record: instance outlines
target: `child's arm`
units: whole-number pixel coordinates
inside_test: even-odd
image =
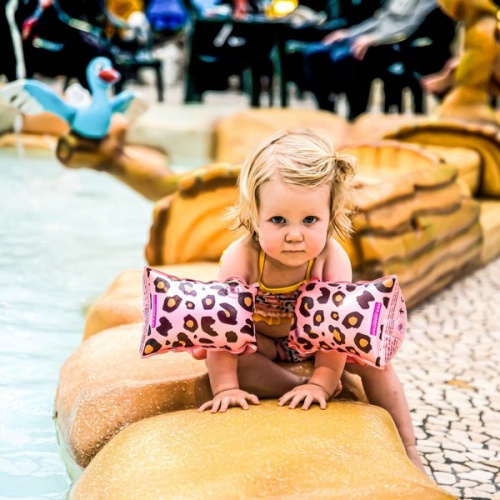
[[[203,411],[210,408],[212,412],[225,412],[229,406],[238,406],[248,410],[248,402],[259,404],[258,397],[240,389],[237,373],[238,356],[229,352],[219,351],[208,351],[206,362],[212,391],[213,399],[200,406],[199,410]],[[248,282],[248,270],[245,264],[249,259],[247,247],[244,243],[244,239],[240,239],[228,247],[222,258],[218,274],[218,280],[223,281],[229,278],[239,277]]]
[[[320,352],[315,353],[315,366],[314,371],[308,383],[296,387],[282,396],[279,401],[279,407],[289,403],[289,407],[294,410],[303,400],[302,409],[307,410],[312,403],[316,402],[320,405],[321,409],[326,409],[327,401],[333,396],[338,385],[345,365],[347,355],[333,351],[329,352]]]
[[[308,409],[313,402],[317,402],[322,409],[326,409],[326,402],[333,396],[338,385],[346,362],[347,355],[333,351],[326,352],[320,351],[315,354],[315,366],[314,371],[308,383],[296,387],[281,397],[278,404],[282,406],[289,402],[290,408],[294,408],[303,401],[302,409]],[[337,241],[330,239],[324,251],[317,259],[313,272],[313,276],[318,276],[325,281],[352,281],[352,267],[348,255]]]
[[[206,360],[213,397],[213,399],[200,406],[199,411],[203,411],[207,409],[211,408],[212,413],[221,412],[225,412],[229,406],[239,406],[245,409],[249,409],[248,402],[259,404],[258,397],[239,389],[239,384],[237,374],[237,370],[238,356],[229,352],[219,351],[208,351]]]

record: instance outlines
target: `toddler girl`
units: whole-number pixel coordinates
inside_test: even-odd
[[[369,401],[386,409],[392,415],[410,459],[423,471],[415,446],[415,438],[408,407],[401,385],[391,364],[383,370],[359,364],[344,353],[319,351],[313,355],[302,355],[290,347],[287,340],[293,320],[298,287],[305,281],[315,278],[325,281],[352,281],[352,268],[346,252],[332,236],[335,231],[341,238],[347,238],[352,230],[347,205],[351,181],[355,173],[355,163],[351,157],[337,153],[328,140],[307,129],[297,129],[281,132],[271,137],[253,151],[243,164],[239,179],[240,199],[231,212],[235,227],[244,226],[249,233],[230,245],[222,256],[218,279],[222,281],[232,277],[239,277],[247,283],[258,283],[259,289],[256,299],[254,318],[257,341],[257,353],[239,356],[223,351],[208,351],[206,360],[214,399],[200,406],[200,411],[225,412],[230,405],[249,409],[249,403],[259,404],[258,397],[279,399],[279,406],[287,405],[293,409],[300,405],[305,411],[315,402],[324,410],[328,401],[340,391],[340,378],[344,369],[359,375]],[[295,375],[279,365],[275,361],[298,362],[314,357],[314,371],[309,379]]]

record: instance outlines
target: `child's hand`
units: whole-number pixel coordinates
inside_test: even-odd
[[[231,406],[239,406],[245,410],[249,409],[248,401],[249,402],[256,405],[260,404],[258,397],[245,391],[238,389],[230,389],[220,392],[214,396],[213,400],[207,402],[200,406],[199,411],[201,412],[211,408],[211,413],[224,412]]]
[[[318,385],[312,384],[304,384],[296,387],[282,396],[277,404],[280,406],[285,406],[289,401],[289,409],[295,409],[303,400],[302,410],[308,410],[312,403],[317,402],[320,406],[321,409],[326,409],[327,405],[327,400],[329,400],[330,396],[327,391]]]

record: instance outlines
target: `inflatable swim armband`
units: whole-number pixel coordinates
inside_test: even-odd
[[[141,356],[145,357],[169,351],[189,351],[196,357],[195,352],[202,350],[223,350],[238,354],[254,353],[257,348],[253,318],[255,298],[257,290],[256,286],[249,286],[237,277],[221,282],[213,281],[205,282],[175,277],[146,266],[143,273],[144,315],[144,325],[140,351]]]
[[[406,306],[396,276],[392,275],[369,282],[346,283],[322,282],[318,280],[312,280],[301,285],[295,311],[296,319],[289,336],[289,345],[301,353],[310,354],[320,350],[345,352],[366,364],[383,369],[398,351],[404,339],[407,320]]]

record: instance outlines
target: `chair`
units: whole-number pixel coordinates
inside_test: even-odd
[[[141,50],[135,53],[129,52],[122,52],[115,54],[115,67],[121,73],[121,78],[115,85],[115,92],[118,93],[122,91],[127,81],[137,78],[138,71],[142,69],[151,69],[155,72],[156,84],[156,88],[159,102],[164,102],[164,93],[165,87],[163,77],[163,64],[162,60],[154,56],[150,50]]]
[[[235,75],[240,78],[240,89],[251,94],[251,107],[260,107],[260,101],[263,77],[267,77],[270,106],[273,104],[273,79],[275,68],[272,54],[276,44],[276,27],[271,22],[246,20],[235,20],[231,18],[220,17],[216,18],[203,18],[194,16],[191,29],[188,33],[188,61],[186,71],[185,96],[184,102],[201,102],[204,92],[211,90],[225,90],[229,88],[228,80],[230,76]]]

